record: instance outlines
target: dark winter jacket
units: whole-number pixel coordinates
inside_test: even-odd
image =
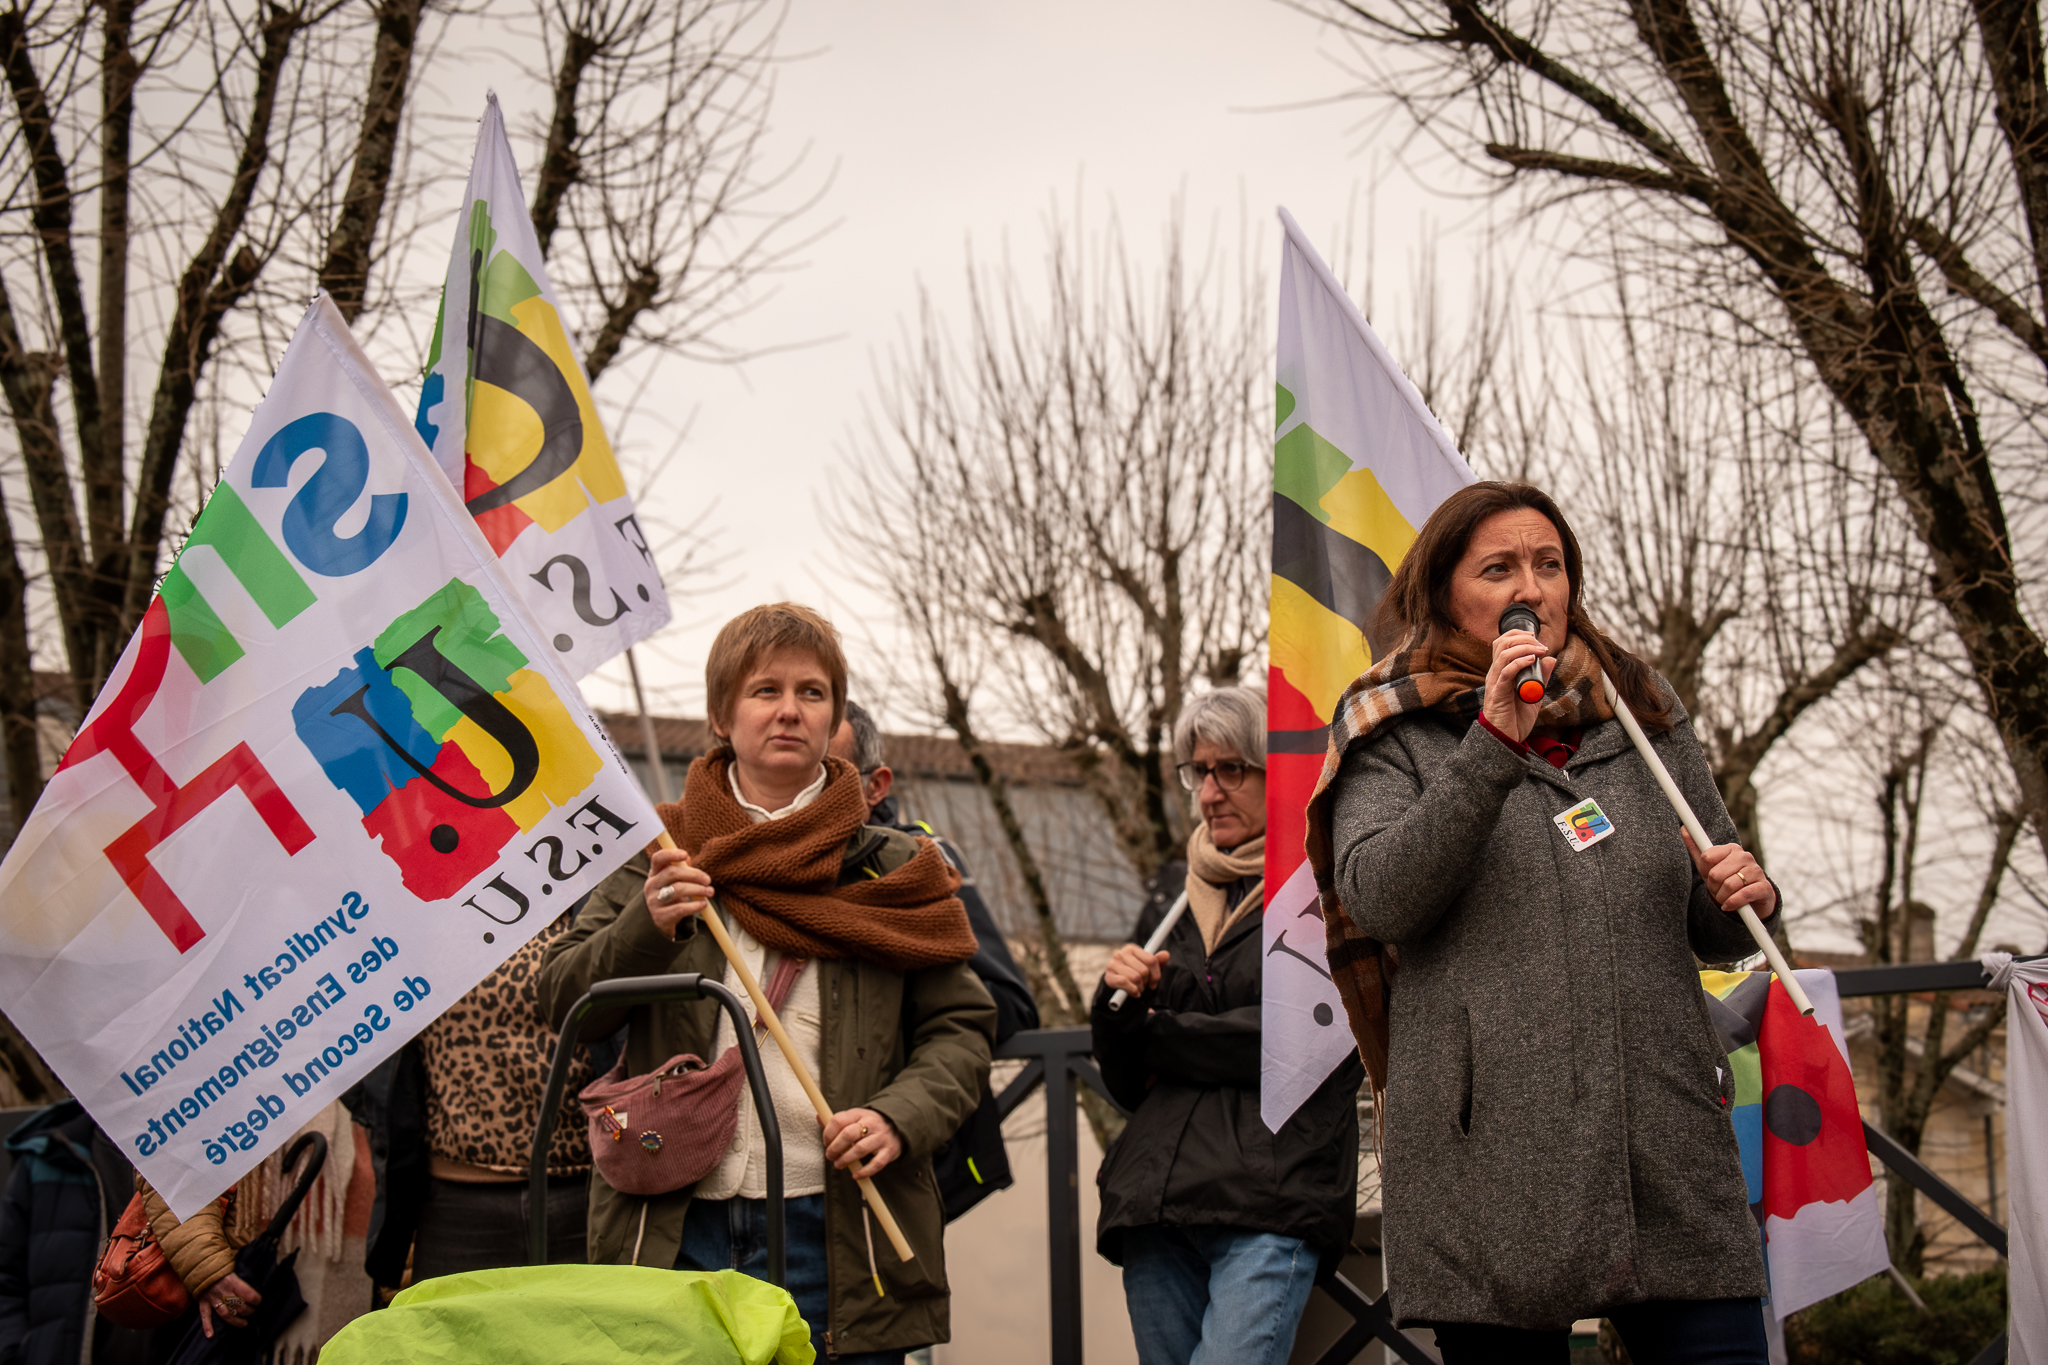
[[[1638,1300],[1755,1297],[1765,1292],[1762,1261],[1728,1109],[1731,1073],[1700,988],[1695,958],[1726,962],[1754,951],[1740,920],[1715,906],[1682,844],[1678,817],[1617,721],[1590,726],[1564,769],[1513,750],[1485,729],[1419,714],[1398,719],[1352,747],[1343,759],[1331,821],[1336,885],[1345,908],[1365,934],[1401,948],[1389,995],[1390,1049],[1384,1125],[1384,1232],[1392,1305],[1400,1321],[1453,1321],[1553,1330]],[[1653,747],[1717,844],[1736,834],[1683,710]],[[1554,817],[1595,797],[1613,832],[1580,850],[1569,845]]]
[[[431,1184],[427,1121],[427,1076],[419,1042],[415,1039],[387,1058],[341,1096],[353,1119],[370,1133],[375,1195],[365,1242],[365,1270],[375,1285],[394,1290],[403,1283],[421,1213]]]
[[[873,824],[932,839],[962,877],[958,895],[967,912],[979,948],[968,964],[990,993],[998,1010],[995,1041],[999,1047],[1018,1031],[1041,1027],[1037,1003],[958,848],[922,820],[901,820],[897,800],[892,796],[875,805],[869,821]]]
[[[998,1010],[994,1042],[999,1047],[1017,1032],[1041,1026],[1036,1001],[959,850],[923,820],[900,820],[897,800],[892,796],[875,805],[869,818],[875,824],[931,839],[962,877],[959,893],[978,946],[968,965],[989,992]],[[933,1156],[934,1175],[939,1186],[947,1223],[959,1218],[993,1194],[1015,1184],[992,1085],[985,1080],[976,1108]]]
[[[1145,1225],[1220,1225],[1300,1237],[1326,1259],[1334,1259],[1349,1242],[1354,1228],[1359,1144],[1356,1099],[1365,1072],[1353,1053],[1275,1134],[1260,1116],[1261,916],[1252,912],[1233,925],[1207,959],[1193,915],[1184,915],[1163,945],[1170,956],[1156,990],[1111,1012],[1107,984],[1097,990],[1091,1016],[1096,1060],[1114,1096],[1134,1114],[1102,1164],[1098,1251],[1120,1265],[1123,1231]],[[1184,862],[1163,868],[1129,940],[1143,944],[1186,882]],[[1227,902],[1235,905],[1259,886],[1250,878],[1231,887]]]
[[[78,1365],[87,1330],[93,1333],[92,1365],[137,1365],[150,1359],[151,1334],[116,1328],[93,1312],[90,1281],[100,1246],[133,1195],[133,1169],[75,1100],[65,1100],[29,1118],[5,1143],[15,1162],[0,1211],[0,1365]]]

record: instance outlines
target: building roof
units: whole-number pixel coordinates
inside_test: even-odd
[[[994,769],[1008,781],[1017,822],[1040,868],[1060,931],[1070,941],[1120,942],[1129,931],[1143,902],[1143,886],[1073,758],[1052,746],[989,742],[984,749]],[[1007,832],[965,754],[954,740],[930,736],[888,734],[883,737],[902,817],[925,822],[957,847],[999,926],[1010,936],[1036,940],[1035,915]],[[689,763],[709,750],[712,740],[707,723],[699,718],[651,717],[670,792],[680,791]],[[641,723],[637,713],[598,712],[616,746],[643,781],[647,775]]]
[[[891,769],[901,778],[972,780],[973,767],[958,743],[951,738],[906,734],[884,734],[884,747]],[[1081,772],[1070,757],[1053,746],[986,741],[983,748],[995,770],[1011,782],[1081,786]],[[707,721],[694,718],[653,716],[657,744],[668,762],[687,762],[707,752],[712,742]],[[645,750],[639,716],[631,712],[597,712],[621,753],[644,760]]]

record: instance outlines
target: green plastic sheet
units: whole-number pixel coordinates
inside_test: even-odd
[[[504,1269],[440,1277],[407,1288],[385,1309],[354,1320],[321,1349],[321,1365],[382,1365],[401,1360],[426,1365],[633,1365],[814,1365],[808,1329],[787,1291],[731,1270],[707,1273],[626,1266],[552,1265]]]

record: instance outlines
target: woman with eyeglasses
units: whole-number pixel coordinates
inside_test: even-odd
[[[1183,861],[1163,868],[1127,944],[1117,949],[1094,999],[1091,1019],[1096,1060],[1114,1096],[1133,1116],[1102,1164],[1098,1251],[1121,1267],[1141,1365],[1283,1365],[1320,1262],[1338,1257],[1353,1233],[1358,1161],[1357,1095],[1364,1073],[1354,1053],[1275,1134],[1260,1116],[1261,916],[1264,886],[1266,707],[1262,691],[1229,687],[1197,697],[1177,719],[1172,738],[1178,773],[1200,816]],[[1156,954],[1142,948],[1184,890],[1187,909]],[[1119,1009],[1110,1006],[1119,989],[1130,996]]]

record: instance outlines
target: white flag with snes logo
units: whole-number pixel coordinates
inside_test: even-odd
[[[495,94],[488,96],[425,371],[416,427],[542,627],[543,637],[570,676],[578,679],[669,623],[671,611],[648,540],[591,397],[582,358],[566,326],[543,260]]]
[[[180,1218],[194,1214],[640,848],[659,822],[524,607],[495,555],[324,295],[304,318],[242,443],[0,870],[0,994],[10,1018]]]

